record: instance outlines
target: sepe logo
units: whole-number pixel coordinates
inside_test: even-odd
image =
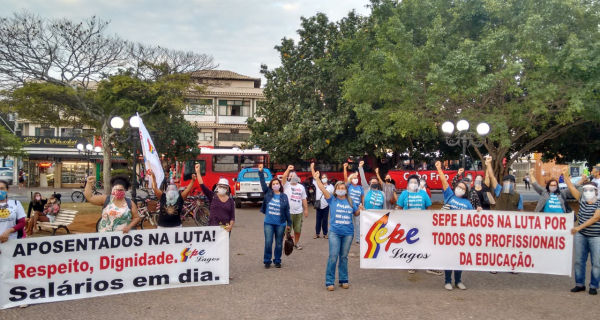
[[[387,225],[390,213],[388,212],[373,224],[367,233],[365,237],[367,244],[367,250],[364,259],[376,259],[380,250],[380,246],[387,242],[385,249],[386,253],[392,243],[401,243],[405,241],[409,244],[415,243],[420,240],[417,236],[419,231],[417,228],[413,228],[408,231],[405,237],[405,230],[402,228],[400,223],[396,224],[394,230],[387,236],[388,232]]]
[[[196,249],[192,249],[192,245],[191,244],[183,250],[180,255],[181,259],[180,263],[181,262],[186,262],[195,256],[201,256],[205,254],[205,250],[201,250],[199,251]]]

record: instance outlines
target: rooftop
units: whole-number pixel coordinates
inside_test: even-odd
[[[200,71],[196,71],[191,73],[192,78],[216,79],[219,80],[252,80],[255,84],[255,88],[260,88],[261,78],[255,78],[239,74],[231,71],[225,70],[202,70]]]

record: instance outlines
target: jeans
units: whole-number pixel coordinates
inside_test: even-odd
[[[283,248],[283,237],[285,232],[286,226],[279,226],[268,224],[264,224],[265,243],[264,254],[264,263],[270,265],[273,252],[273,237],[275,237],[275,257],[273,260],[274,263],[281,263],[281,259]]]
[[[600,237],[593,237],[587,236],[577,233],[574,239],[575,258],[574,259],[574,268],[576,285],[580,287],[585,287],[586,266],[589,254],[590,256],[592,268],[591,275],[590,288],[598,289],[600,280]]]
[[[354,236],[356,242],[360,241],[360,215],[358,216],[353,215],[352,218],[353,218],[354,232]]]
[[[326,286],[334,285],[335,281],[335,275],[336,267],[339,257],[338,274],[339,284],[348,283],[348,256],[352,242],[353,235],[339,235],[333,232],[330,232],[329,237],[329,255],[326,272]]]
[[[323,235],[327,235],[328,231],[329,206],[325,207],[327,208],[321,209],[317,209],[316,212],[316,228],[315,226],[316,233],[318,236],[321,232],[321,228],[323,231]]]
[[[451,284],[452,282],[452,270],[446,270],[444,271],[445,275],[445,284]],[[459,283],[461,283],[462,270],[454,270],[455,285]]]

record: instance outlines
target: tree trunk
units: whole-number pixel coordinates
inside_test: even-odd
[[[110,181],[111,177],[112,156],[111,155],[112,148],[110,142],[110,130],[107,122],[103,122],[101,130],[101,136],[103,147],[103,178],[102,176],[104,187],[104,194],[109,195],[111,191]]]

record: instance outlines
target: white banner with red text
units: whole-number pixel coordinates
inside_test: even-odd
[[[119,232],[40,237],[8,241],[0,245],[0,308],[8,308],[26,304],[44,303],[126,293],[180,287],[222,284],[229,284],[229,234],[222,227],[194,227],[132,231],[126,234]]]
[[[361,258],[360,267],[380,269],[413,269],[460,270],[537,273],[563,275],[571,275],[573,244],[572,228],[574,223],[573,214],[554,214],[496,211],[449,211],[427,210],[423,211],[409,210],[370,210],[361,212],[360,231],[361,237],[360,252]]]

